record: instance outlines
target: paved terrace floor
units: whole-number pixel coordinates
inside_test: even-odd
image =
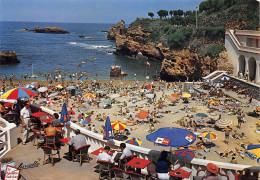
[[[99,173],[95,172],[96,160],[96,156],[90,154],[91,159],[90,163],[84,162],[80,168],[79,162],[68,161],[67,159],[63,157],[68,151],[68,145],[61,146],[60,154],[61,156],[61,161],[55,163],[54,167],[52,167],[51,163],[43,165],[43,156],[44,156],[42,148],[37,149],[37,147],[33,146],[33,142],[30,142],[26,145],[22,145],[21,143],[14,148],[3,157],[12,157],[17,167],[22,163],[25,165],[33,164],[35,161],[39,162],[39,166],[34,168],[24,169],[21,170],[21,174],[28,180],[69,180],[74,179],[79,180],[92,179],[90,180],[98,179]],[[21,126],[18,129],[18,136],[21,136]],[[57,154],[54,158],[58,158]],[[32,133],[29,134],[32,135]],[[20,138],[22,137],[17,137]]]

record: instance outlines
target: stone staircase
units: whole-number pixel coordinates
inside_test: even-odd
[[[209,80],[213,81],[217,79],[222,76],[227,75],[226,71],[215,71],[213,72],[208,75],[204,77],[203,76],[203,80],[211,79]]]

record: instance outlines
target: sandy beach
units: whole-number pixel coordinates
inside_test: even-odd
[[[202,119],[196,116],[197,113],[202,113],[209,114],[210,109],[208,107],[207,102],[205,105],[200,98],[196,97],[192,100],[190,97],[189,103],[185,103],[180,98],[174,105],[168,100],[172,93],[180,93],[184,90],[178,86],[185,83],[170,83],[169,87],[167,90],[168,82],[161,91],[163,85],[158,82],[155,82],[154,87],[154,93],[156,97],[152,103],[148,103],[148,99],[146,96],[142,97],[140,91],[145,82],[140,82],[136,87],[139,89],[134,91],[125,87],[128,85],[136,86],[135,81],[113,81],[109,88],[113,87],[114,89],[127,91],[126,96],[121,96],[114,99],[110,109],[104,109],[105,103],[102,101],[106,98],[102,98],[98,99],[100,102],[99,108],[96,103],[97,98],[92,99],[84,98],[86,92],[96,94],[96,90],[92,91],[91,81],[85,81],[81,84],[78,84],[79,89],[83,89],[82,97],[79,101],[78,97],[73,96],[69,98],[67,106],[68,110],[72,109],[75,113],[70,120],[75,121],[81,126],[82,126],[78,121],[78,115],[82,113],[81,108],[82,103],[88,102],[91,106],[87,111],[83,112],[87,114],[94,113],[90,116],[91,120],[91,130],[101,134],[101,125],[105,125],[105,121],[100,121],[96,118],[99,113],[103,116],[109,115],[111,121],[115,120],[127,122],[128,126],[127,127],[130,133],[129,138],[139,138],[142,142],[141,146],[144,147],[156,150],[165,150],[170,151],[169,147],[154,146],[154,143],[146,140],[146,136],[150,133],[151,125],[148,123],[143,123],[135,116],[142,110],[156,111],[157,115],[154,119],[160,123],[154,123],[155,130],[164,127],[170,127],[185,128],[194,133],[200,136],[203,131],[212,131],[217,135],[217,139],[212,141],[217,146],[209,148],[209,153],[202,149],[196,147],[196,142],[189,147],[194,150],[197,158],[201,158],[225,162],[230,162],[232,157],[221,158],[215,151],[224,152],[234,149],[238,152],[241,150],[246,151],[238,143],[251,143],[255,144],[260,142],[259,134],[256,131],[256,124],[260,119],[245,115],[246,122],[242,124],[240,130],[237,126],[237,115],[228,113],[219,112],[219,110],[223,110],[224,106],[220,104],[223,102],[223,98],[215,99],[220,102],[219,106],[210,105],[215,109],[214,112],[218,117],[220,113],[223,119],[228,119],[232,121],[230,127],[232,130],[227,144],[225,141],[225,132],[210,126],[210,124],[204,123],[206,126],[201,128],[187,127],[183,127],[180,122],[181,119],[190,119],[186,116],[192,116],[194,121]],[[55,104],[51,105],[46,104],[45,106],[59,113],[62,109],[62,105],[66,100],[65,95],[57,96],[58,100],[54,100]],[[246,157],[237,156],[236,159],[239,164],[258,165],[256,161]],[[256,107],[252,105],[238,102],[241,106],[240,109],[247,114],[247,112],[252,112]],[[235,130],[240,134],[245,132],[246,138],[236,139],[231,136]],[[131,114],[135,122],[137,119],[141,122],[137,125],[131,125],[134,123],[129,123],[129,118]],[[104,90],[105,84],[108,88],[109,81],[101,81],[100,90]],[[161,108],[153,106],[160,100],[165,107]],[[49,98],[38,98],[37,100],[32,100],[37,104]],[[46,86],[50,84],[46,81],[38,81],[39,85]],[[65,81],[65,86],[78,85],[73,82]],[[20,81],[20,84],[29,84],[36,81]],[[53,82],[53,87],[61,83],[59,82]],[[14,84],[19,84],[19,81],[14,81]],[[65,94],[65,90],[63,90],[61,94]],[[206,121],[210,119],[206,118],[203,120]],[[177,148],[172,148],[172,150],[177,150]],[[112,94],[109,92],[107,97]],[[228,104],[232,104],[231,100]]]

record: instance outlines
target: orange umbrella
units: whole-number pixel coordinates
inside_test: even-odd
[[[174,101],[173,102],[177,100],[179,98],[171,96],[168,100],[170,101]]]
[[[143,111],[139,112],[137,116],[139,119],[143,119],[147,118],[149,114],[148,111]]]
[[[179,98],[181,96],[178,94],[171,94],[171,97]]]

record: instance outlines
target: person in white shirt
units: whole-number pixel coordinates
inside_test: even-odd
[[[127,147],[126,149],[126,144],[125,143],[121,143],[120,146],[121,152],[122,150],[122,155],[120,156],[120,160],[128,156],[131,156],[132,154],[132,153]]]
[[[111,156],[108,154],[110,150],[110,147],[109,146],[105,146],[104,149],[104,150],[101,154],[100,152],[97,158],[97,161],[101,161],[99,160],[103,161],[107,161],[113,163],[114,162]]]
[[[22,144],[25,145],[26,145],[26,142],[28,138],[29,133],[30,119],[31,110],[30,107],[30,103],[28,102],[27,101],[24,107],[21,111],[20,114],[20,118],[22,122],[23,128],[23,140]]]

